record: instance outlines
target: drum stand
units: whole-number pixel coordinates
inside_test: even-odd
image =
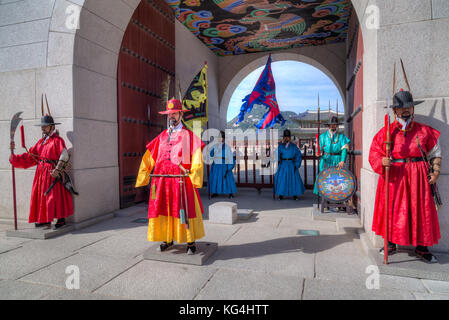
[[[346,201],[341,203],[337,203],[328,201],[323,197],[321,197],[321,210],[320,210],[322,214],[324,213],[324,209],[328,207],[331,208],[346,208],[346,213],[351,215],[355,213],[353,208],[351,204],[350,206],[349,200]]]

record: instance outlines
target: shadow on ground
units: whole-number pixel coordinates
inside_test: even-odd
[[[252,258],[292,252],[301,252],[307,254],[315,254],[320,252],[329,250],[344,243],[351,242],[355,239],[357,239],[356,235],[341,234],[341,235],[300,236],[286,237],[258,242],[232,245],[220,245],[217,251],[206,263],[206,265],[212,264],[215,261],[243,258]],[[221,254],[227,252],[231,254]]]

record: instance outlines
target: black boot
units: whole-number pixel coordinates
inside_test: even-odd
[[[229,194],[229,198],[231,199],[235,197],[234,196],[233,194]]]
[[[391,255],[397,252],[397,248],[396,244],[392,243],[393,242],[388,242],[388,255]],[[382,247],[379,252],[382,255],[384,255],[384,247]]]
[[[279,196],[279,200],[283,200],[285,198],[283,196]]]
[[[65,223],[65,218],[60,218],[62,219],[58,219],[56,224],[53,226],[53,230],[56,230],[64,226],[65,226],[66,222]]]
[[[161,243],[159,249],[158,247],[158,251],[163,252],[167,250],[171,247],[172,247],[174,243],[173,242],[173,241],[169,243],[165,242]]]
[[[415,250],[416,255],[428,263],[434,263],[438,262],[436,257],[431,253],[430,252],[426,246],[417,246]]]
[[[194,255],[196,251],[196,247],[195,242],[191,242],[193,243],[187,243],[187,247],[186,252],[188,255]]]
[[[48,229],[51,225],[50,221],[49,223],[35,223],[35,227],[38,228],[45,227],[45,229]]]

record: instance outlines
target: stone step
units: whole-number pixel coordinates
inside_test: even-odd
[[[325,211],[324,213],[321,213],[320,209],[317,204],[313,204],[312,215],[313,220],[326,221],[336,222],[336,219],[340,218],[355,219],[359,219],[358,215],[357,214],[353,214],[349,215],[348,213],[344,212],[334,212],[326,210]]]
[[[29,239],[35,239],[44,240],[56,237],[68,233],[76,229],[75,228],[74,225],[68,224],[56,230],[51,229],[38,228],[34,228],[31,223],[30,226],[26,228],[17,230],[10,230],[6,231],[6,237],[13,237]]]
[[[349,218],[338,218],[337,217],[336,222],[337,231],[342,232],[344,232],[354,234],[359,234],[363,232],[364,230],[362,225],[361,224],[359,219]]]
[[[435,254],[439,262],[432,264],[428,264],[416,256],[413,250],[408,250],[403,248],[399,248],[398,252],[389,256],[389,263],[384,265],[384,257],[379,253],[379,249],[375,248],[376,249],[370,249],[368,255],[372,262],[377,265],[381,274],[403,277],[432,280],[443,281],[449,282],[449,272],[447,266],[449,262],[449,254],[435,253]]]

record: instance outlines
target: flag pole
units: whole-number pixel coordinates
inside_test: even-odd
[[[316,154],[318,163],[317,170],[316,178],[315,183],[316,185],[316,180],[318,179],[320,163],[321,159],[320,160],[321,155],[320,144],[319,140],[320,136],[320,112],[320,97],[318,92],[318,116],[317,114],[318,124],[317,128],[316,143],[317,147],[316,148],[317,152]],[[318,193],[317,202],[317,206],[319,209],[320,205],[320,196]]]

